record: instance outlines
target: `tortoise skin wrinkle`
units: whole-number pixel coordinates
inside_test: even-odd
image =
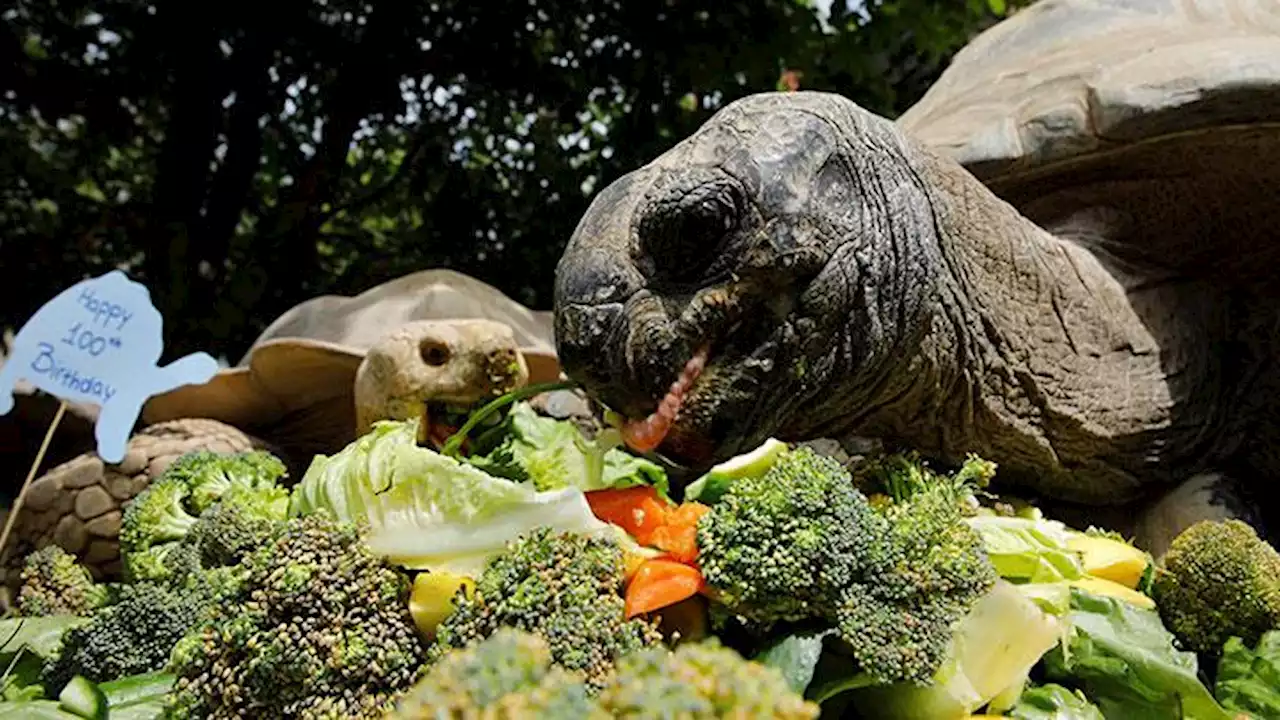
[[[770,436],[793,441],[855,434],[913,447],[944,461],[958,462],[970,451],[999,463],[1001,479],[1059,500],[1102,505],[1126,502],[1197,473],[1261,458],[1249,448],[1267,445],[1276,433],[1248,400],[1274,382],[1276,304],[1256,301],[1262,285],[1225,285],[1211,274],[1144,264],[1122,250],[1134,221],[1110,226],[1098,215],[1088,233],[1051,232],[1024,216],[950,157],[840,96],[814,92],[756,94],[726,106],[694,134],[601,192],[582,218],[556,271],[555,337],[562,367],[602,402],[629,417],[641,418],[655,406],[698,342],[710,342],[710,363],[687,397],[662,453],[698,468],[752,448]]]

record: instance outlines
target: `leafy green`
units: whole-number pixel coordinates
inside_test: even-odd
[[[174,683],[174,676],[166,673],[149,673],[98,684],[97,688],[106,696],[109,720],[154,720],[161,717],[164,711],[165,696]],[[59,701],[44,699],[30,699],[16,701],[0,702],[0,720],[83,720],[82,716],[64,709]]]
[[[0,660],[11,658],[13,653],[23,650],[29,651],[41,657],[48,657],[55,652],[64,633],[71,628],[86,623],[87,619],[75,616],[45,616],[24,618],[7,618],[0,621]]]
[[[587,440],[573,423],[538,415],[526,401],[514,405],[501,423],[474,438],[474,450],[465,460],[490,474],[520,482],[532,483],[536,489],[544,491],[572,487],[584,491],[645,485],[655,486],[665,495],[668,485],[665,471],[656,463],[629,453],[617,446],[621,441],[610,442],[609,430],[593,441]]]
[[[518,536],[538,526],[587,534],[613,531],[611,526],[595,518],[582,491],[574,487],[540,493],[533,485],[498,478],[471,465],[416,445],[417,421],[377,423],[371,431],[332,457],[317,456],[293,494],[290,513],[300,515],[323,512],[342,522],[366,521],[369,525],[368,546],[397,564],[416,569],[437,569],[465,575],[478,574],[486,561]]]
[[[738,479],[759,477],[769,471],[780,456],[790,448],[787,444],[774,438],[770,438],[750,452],[733,457],[714,466],[698,479],[687,486],[684,495],[685,501],[696,501],[706,504],[714,504],[727,492],[730,485]]]
[[[1139,608],[1116,598],[1098,596],[1073,587],[1069,620],[1073,629],[1065,649],[1059,647],[1045,657],[1046,676],[1051,680],[1081,687],[1108,720],[1180,720],[1185,717],[1197,720],[1230,720],[1234,716],[1221,707],[1199,679],[1196,654],[1176,649],[1173,635],[1166,629],[1156,611]]]
[[[0,685],[0,700],[15,702],[42,699],[46,693],[40,681],[42,668],[46,660],[55,654],[66,631],[72,628],[85,623],[87,619],[69,615],[50,615],[52,616],[8,618],[0,621],[0,670],[4,672]]]
[[[967,519],[968,524],[981,536],[989,558],[1001,577],[1015,582],[1050,583],[1077,579],[1085,575],[1079,554],[1069,548],[1070,530],[1062,523],[1050,520],[990,515],[978,515]]]
[[[1252,650],[1238,637],[1229,638],[1225,644],[1218,665],[1214,691],[1218,701],[1226,708],[1251,713],[1261,718],[1280,718],[1280,628],[1263,634],[1256,647]]]
[[[798,693],[804,693],[814,678],[814,674],[823,652],[826,638],[836,632],[833,628],[820,631],[794,632],[781,636],[759,653],[752,660],[779,670],[789,685]]]
[[[1021,720],[1103,720],[1104,717],[1098,708],[1094,705],[1078,690],[1071,690],[1056,684],[1048,684],[1025,690],[1014,707],[1006,715]]]

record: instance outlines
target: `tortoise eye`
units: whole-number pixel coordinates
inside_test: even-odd
[[[674,186],[647,208],[638,229],[642,254],[656,272],[669,277],[684,279],[695,277],[706,269],[708,263],[717,256],[724,240],[738,229],[741,209],[736,188],[729,182],[718,180],[690,186],[682,183]]]
[[[435,367],[441,366],[448,362],[451,356],[451,352],[447,345],[437,340],[425,340],[420,343],[419,350],[420,356],[427,365]]]

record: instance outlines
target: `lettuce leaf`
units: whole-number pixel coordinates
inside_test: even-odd
[[[1104,720],[1102,713],[1079,691],[1073,691],[1057,684],[1048,684],[1024,690],[1015,707],[1006,715],[1019,720]]]
[[[502,423],[473,438],[473,450],[465,461],[493,475],[524,483],[530,483],[538,490],[555,490],[570,487],[584,491],[652,484],[665,496],[668,488],[667,476],[662,467],[651,461],[631,454],[620,448],[620,437],[613,439],[617,432],[607,428],[595,441],[587,440],[572,422],[541,416],[525,401],[512,406]]]
[[[1229,709],[1252,714],[1260,718],[1280,718],[1280,630],[1272,630],[1262,635],[1256,648],[1251,650],[1240,638],[1232,637],[1225,644],[1218,666],[1215,685],[1215,694],[1219,702]]]
[[[475,576],[487,560],[520,535],[542,525],[583,534],[612,533],[612,526],[595,518],[581,489],[573,488],[541,492],[531,485],[496,477],[466,463],[416,445],[417,420],[377,423],[371,431],[332,457],[317,456],[291,496],[291,514],[298,515],[325,512],[344,522],[368,522],[367,545],[396,564],[415,569],[439,569],[462,575]]]
[[[1041,583],[1053,583],[1077,579],[1085,575],[1080,555],[1068,546],[1071,530],[1061,522],[1043,519],[986,515],[967,518],[968,523],[980,536],[993,565],[1001,577],[1014,582]]]
[[[1079,686],[1108,720],[1231,720],[1235,716],[1221,707],[1199,679],[1196,654],[1176,649],[1173,635],[1166,629],[1156,611],[1143,609],[1116,598],[1102,597],[1073,587],[1069,620],[1072,630],[1068,648],[1055,648],[1044,660],[1047,679],[1068,685]]]

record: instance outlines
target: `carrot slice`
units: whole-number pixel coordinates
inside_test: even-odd
[[[625,614],[628,619],[638,615],[651,612],[677,603],[697,594],[703,585],[703,577],[697,568],[677,561],[665,559],[651,559],[642,564],[632,577],[627,587],[625,601]]]
[[[592,491],[584,494],[594,515],[601,520],[617,525],[622,528],[642,544],[649,544],[653,531],[666,523],[667,516],[670,511],[668,504],[658,497],[656,490],[650,486],[637,486],[629,488]]]
[[[674,560],[687,564],[691,564],[696,560],[698,553],[696,542],[696,526],[667,524],[658,528],[651,534],[649,544],[656,548],[669,554]]]
[[[650,537],[650,545],[668,553],[678,561],[691,564],[696,561],[698,554],[696,539],[698,518],[710,511],[710,507],[696,502],[685,502],[667,515],[666,523],[654,531]]]

